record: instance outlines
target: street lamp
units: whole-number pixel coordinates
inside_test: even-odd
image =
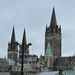
[[[4,65],[2,61],[2,75],[3,75],[4,69]]]
[[[31,46],[33,44],[29,43],[28,44],[28,45],[23,45],[22,43],[22,45],[17,42],[14,43],[23,47],[21,47],[22,51],[22,60],[21,71],[21,75],[23,75],[23,64],[24,52],[24,46],[26,46],[28,49],[30,45]]]

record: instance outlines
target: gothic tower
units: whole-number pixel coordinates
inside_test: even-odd
[[[16,61],[18,57],[18,46],[14,43],[16,42],[15,33],[14,26],[13,29],[11,39],[10,43],[8,43],[8,53],[7,57],[12,59]]]
[[[56,19],[55,10],[53,6],[52,16],[51,17],[51,21],[49,26],[48,28],[46,24],[45,38],[45,54],[46,52],[47,46],[48,42],[49,42],[51,46],[52,54],[54,56],[61,57],[61,27],[62,26],[58,27]]]
[[[20,47],[19,56],[20,60],[22,57],[22,48],[24,51],[24,58],[27,58],[29,55],[29,50],[27,46],[26,37],[25,28],[24,31],[22,41],[22,46]]]

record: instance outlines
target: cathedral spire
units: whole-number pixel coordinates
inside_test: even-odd
[[[50,43],[48,41],[47,49],[46,50],[46,54],[44,55],[48,56],[52,56],[52,53]]]
[[[13,25],[13,29],[11,39],[11,43],[14,43],[16,41],[15,36],[15,30]]]
[[[53,9],[51,19],[50,25],[53,29],[55,26],[56,25],[57,25],[56,17],[55,12],[54,6]]]
[[[15,35],[15,30],[13,25],[13,27],[12,34],[10,43],[8,43],[8,58],[10,58],[14,60],[15,62],[17,60],[18,56],[18,46],[14,43],[16,42]]]
[[[25,50],[26,50],[27,46],[26,48],[27,45],[26,38],[25,28],[24,31],[22,41],[22,46],[24,49]],[[25,51],[25,52],[26,52],[27,51]]]

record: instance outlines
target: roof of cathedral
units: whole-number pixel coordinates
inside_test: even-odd
[[[15,45],[16,40],[15,35],[15,30],[13,25],[13,27],[12,34],[10,43],[7,44],[11,47],[8,47],[8,50],[13,51],[17,50],[18,49],[16,43]]]
[[[24,29],[22,41],[22,47],[25,49],[24,50],[28,49],[26,47],[27,45],[26,38],[26,34],[25,29]],[[26,51],[25,50],[25,52],[26,52]],[[24,48],[24,47],[25,47],[25,48]]]
[[[67,66],[69,63],[69,57],[58,57],[55,63],[55,66]]]
[[[50,25],[53,29],[55,26],[56,25],[57,25],[56,17],[55,12],[54,6],[53,9],[51,19]]]
[[[22,44],[26,44],[26,33],[24,28],[23,38],[22,39]]]
[[[5,60],[7,59],[0,58],[0,63],[9,63]]]
[[[58,57],[55,63],[55,66],[68,66],[71,62],[75,62],[75,57]]]
[[[16,41],[15,34],[15,30],[13,25],[13,29],[11,39],[11,43],[14,43]]]
[[[52,56],[52,53],[50,43],[48,41],[47,49],[46,50],[46,54],[44,55],[48,56]]]

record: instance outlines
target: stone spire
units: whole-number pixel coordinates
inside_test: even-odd
[[[6,57],[13,59],[15,62],[17,60],[18,56],[18,45],[15,44],[16,40],[15,35],[15,30],[13,25],[13,27],[12,34],[10,43],[8,43],[8,56]]]
[[[52,53],[50,43],[48,41],[47,49],[46,50],[46,54],[44,55],[48,56],[52,56]]]
[[[15,35],[15,30],[13,25],[13,27],[12,34],[10,43],[10,47],[9,45],[11,51],[13,51],[17,50],[17,45],[15,44],[16,40]]]
[[[51,28],[54,28],[57,24],[55,12],[55,10],[53,6],[52,17],[51,15],[51,20],[50,24]]]
[[[14,25],[13,28],[11,39],[11,44],[15,44],[13,43],[16,42],[15,35]]]
[[[27,48],[26,36],[25,29],[24,30],[22,41],[22,47],[25,52],[26,52]]]

